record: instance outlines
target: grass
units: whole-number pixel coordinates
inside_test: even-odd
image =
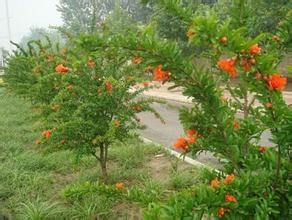
[[[109,149],[109,185],[105,186],[98,183],[100,172],[97,163],[93,157],[85,157],[78,161],[72,152],[66,150],[50,153],[46,152],[49,146],[35,145],[34,141],[39,138],[42,124],[39,119],[39,113],[33,109],[29,103],[22,99],[6,93],[4,88],[0,88],[0,179],[0,217],[5,216],[11,219],[107,219],[129,219],[132,215],[136,218],[141,218],[140,208],[144,208],[151,202],[160,201],[167,196],[168,192],[195,184],[199,179],[200,171],[170,156],[160,147],[145,144],[136,139],[130,140],[126,143],[117,143]],[[115,190],[115,183],[124,182],[127,189],[120,191]]]

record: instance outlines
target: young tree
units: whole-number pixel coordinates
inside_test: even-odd
[[[292,142],[290,133],[292,132],[292,112],[283,99],[282,92],[287,83],[287,79],[278,72],[277,67],[282,56],[282,44],[271,34],[261,34],[254,38],[245,33],[244,28],[232,29],[229,20],[221,21],[212,13],[201,16],[192,15],[191,10],[181,5],[181,1],[162,0],[158,2],[168,10],[174,11],[183,22],[189,24],[188,36],[190,44],[198,45],[206,49],[203,54],[209,59],[210,66],[199,67],[193,61],[193,55],[185,56],[176,42],[160,39],[153,29],[147,28],[146,33],[139,33],[139,38],[134,35],[128,35],[124,39],[112,40],[111,46],[126,50],[138,51],[148,65],[157,66],[153,71],[154,79],[164,81],[171,80],[175,85],[183,88],[183,94],[191,98],[194,104],[191,108],[182,108],[180,116],[181,121],[186,131],[186,135],[178,138],[174,146],[185,154],[190,153],[195,155],[203,151],[208,151],[214,154],[220,161],[222,165],[219,172],[208,172],[206,185],[202,185],[174,194],[166,204],[152,204],[146,214],[147,219],[166,219],[170,218],[187,219],[201,218],[205,214],[228,219],[264,219],[268,216],[272,219],[287,219],[289,215],[289,194],[291,190],[289,186],[289,166]],[[261,135],[267,129],[271,132],[273,146],[261,146],[259,142]],[[223,96],[227,93],[233,98],[227,99]],[[234,78],[238,80],[237,84],[232,83]],[[242,111],[241,118],[237,113]]]
[[[57,150],[61,148],[69,149],[76,152],[77,156],[90,155],[94,156],[100,164],[102,181],[107,182],[107,172],[108,148],[116,141],[122,141],[129,137],[134,136],[136,130],[144,127],[135,114],[144,111],[151,111],[158,117],[160,116],[150,107],[151,99],[144,100],[140,95],[148,86],[143,87],[132,90],[133,86],[142,81],[141,74],[146,66],[138,53],[122,53],[117,49],[104,47],[102,43],[112,39],[106,34],[100,34],[82,35],[67,42],[70,47],[62,50],[55,50],[53,45],[45,46],[40,41],[36,44],[39,48],[35,50],[33,48],[28,51],[21,49],[23,53],[18,53],[10,58],[5,73],[5,81],[8,87],[26,96],[40,108],[46,129],[42,133],[42,140],[36,140],[36,144],[50,143],[51,149]]]

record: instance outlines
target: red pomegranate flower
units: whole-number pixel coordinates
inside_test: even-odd
[[[233,125],[234,129],[239,129],[240,127],[240,126],[239,122],[235,121]]]
[[[260,146],[259,148],[259,152],[262,153],[266,152],[267,151],[267,147],[265,146]]]
[[[187,141],[184,137],[181,137],[177,139],[173,146],[175,149],[181,149],[185,151],[186,151],[188,150]]]
[[[236,203],[237,201],[237,199],[233,196],[229,194],[226,194],[225,197],[225,201],[228,202],[232,202]]]
[[[284,89],[287,84],[287,78],[277,73],[275,73],[273,74],[267,78],[267,82],[270,90],[276,90],[280,91]]]
[[[210,186],[214,188],[215,189],[217,189],[220,185],[221,184],[219,180],[218,181],[218,177],[216,177],[210,182]]]
[[[228,40],[226,36],[224,36],[220,38],[219,41],[220,43],[225,44],[226,44]]]
[[[222,207],[219,208],[217,213],[219,217],[222,217],[225,213],[225,209]]]
[[[69,68],[64,66],[63,64],[60,64],[56,66],[55,71],[59,73],[67,73],[69,70]]]
[[[232,174],[227,176],[226,176],[224,180],[224,184],[227,185],[228,185],[234,180],[235,176],[236,175]]]
[[[108,81],[106,81],[105,84],[106,90],[109,92],[111,92],[113,88],[112,84]]]
[[[237,75],[237,71],[235,67],[236,60],[232,59],[222,59],[218,61],[217,64],[221,70],[225,71],[226,72],[233,78],[235,78]]]
[[[119,182],[115,184],[115,187],[118,189],[122,189],[126,186],[125,185],[123,182]]]
[[[259,44],[255,44],[251,46],[250,49],[250,54],[255,55],[256,55],[260,54],[261,50],[261,48],[257,45]]]
[[[42,136],[47,139],[50,138],[51,134],[52,136],[52,131],[50,130],[46,130],[42,132]]]
[[[158,65],[153,71],[154,76],[154,80],[159,81],[163,81],[168,80],[171,74],[169,71],[163,71],[162,69],[162,65]]]

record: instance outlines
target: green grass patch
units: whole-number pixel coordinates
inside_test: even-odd
[[[7,93],[4,88],[0,88],[0,176],[0,215],[13,219],[114,219],[119,218],[124,219],[130,216],[141,216],[139,209],[147,207],[150,202],[159,201],[165,199],[170,191],[184,188],[196,183],[199,178],[200,171],[172,157],[160,147],[143,143],[135,138],[125,143],[117,143],[110,148],[108,169],[109,175],[109,186],[101,185],[98,181],[100,177],[99,165],[95,159],[90,156],[77,159],[73,153],[67,150],[55,152],[48,152],[51,146],[37,145],[33,144],[40,136],[42,123],[39,119],[39,115],[26,100]],[[114,184],[118,182],[123,182],[126,187],[121,190],[117,190]]]

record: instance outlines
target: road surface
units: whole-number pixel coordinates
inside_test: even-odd
[[[146,138],[170,148],[172,148],[173,144],[179,136],[185,135],[183,129],[179,121],[179,116],[178,109],[182,106],[177,102],[170,102],[171,105],[154,103],[153,106],[161,115],[164,119],[166,123],[164,124],[152,114],[145,112],[139,114],[138,116],[141,120],[147,127],[146,129],[141,131],[141,135]],[[206,152],[207,153],[202,153],[195,159],[202,163],[203,163],[212,167],[218,167],[218,161],[210,153]],[[270,136],[269,132],[265,132],[262,137],[262,139],[260,142],[261,145],[268,146],[272,144],[269,141]]]

